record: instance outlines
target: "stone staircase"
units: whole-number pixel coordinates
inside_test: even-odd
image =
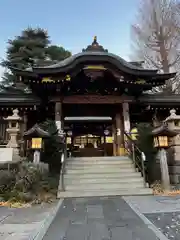
[[[65,191],[58,191],[58,198],[70,197],[101,196],[128,195],[145,195],[152,194],[152,189],[144,186],[143,178],[140,173],[136,171],[132,162],[128,157],[82,157],[80,158],[68,158],[66,161],[66,167],[64,177],[64,181]]]

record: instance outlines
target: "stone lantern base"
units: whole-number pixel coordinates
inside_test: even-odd
[[[169,172],[171,184],[179,184],[180,182],[180,146],[179,146],[175,145],[177,146],[172,146],[167,150],[168,160]]]

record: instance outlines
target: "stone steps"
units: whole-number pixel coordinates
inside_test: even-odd
[[[64,175],[64,179],[120,179],[129,178],[127,179],[134,178],[141,178],[141,173],[139,172],[120,172],[116,173],[112,172],[106,173],[100,172],[102,173],[90,173],[88,174],[80,172],[82,173],[78,174],[67,174],[67,173]]]
[[[134,183],[144,183],[143,179],[139,177],[135,177],[131,178],[125,177],[126,178],[119,177],[119,178],[111,176],[111,178],[91,178],[82,178],[84,177],[78,178],[80,177],[68,178],[66,177],[64,181],[66,185],[70,185],[71,184],[75,185],[86,184],[104,184],[115,183],[119,184]]]
[[[69,162],[66,164],[66,168],[70,169],[70,168],[72,169],[73,168],[77,169],[88,168],[98,167],[98,169],[101,168],[107,168],[112,167],[117,168],[115,167],[122,168],[133,168],[134,166],[131,161],[120,163],[122,162],[116,162],[118,161],[110,163],[109,163],[105,161],[105,162],[102,163],[101,161],[100,163],[98,162],[93,163],[95,162],[90,163],[92,162],[85,163],[77,162],[72,163],[74,162]]]
[[[89,191],[92,190],[106,190],[121,189],[119,190],[128,189],[130,187],[134,189],[143,188],[143,182],[135,182],[127,183],[129,182],[123,183],[116,182],[112,183],[104,183],[102,182],[98,183],[90,182],[92,183],[82,184],[68,184],[68,185],[66,184],[65,190],[67,191],[71,190],[69,191],[85,190],[85,189]]]
[[[70,157],[67,159],[67,163],[69,161],[77,162],[75,161],[80,162],[99,162],[103,161],[104,163],[104,161],[108,162],[110,161],[125,162],[129,161],[131,160],[127,157],[126,156],[122,157],[121,156],[115,157],[104,156],[102,157]]]
[[[65,192],[58,191],[58,193],[57,197],[60,198],[66,198],[79,197],[83,197],[106,196],[128,196],[135,195],[133,196],[140,195],[152,195],[152,189],[148,188],[140,188],[138,189],[124,189],[108,190],[104,191],[106,190],[101,191],[103,190],[83,191],[63,191]]]
[[[135,169],[133,168],[113,168],[112,166],[108,168],[100,168],[96,166],[96,167],[80,169],[66,169],[66,174],[85,174],[102,173],[106,174],[111,173],[131,173],[135,172]]]
[[[81,158],[83,159],[79,158],[71,158],[67,159],[67,164],[66,162],[67,166],[69,164],[81,165],[81,164],[88,165],[96,164],[99,165],[104,164],[108,165],[117,164],[132,164],[132,161],[127,158],[123,159],[122,158],[118,159],[119,158],[115,158],[108,160],[110,159],[106,157],[102,158],[104,157],[99,157],[96,159],[97,158],[90,159],[92,158]]]
[[[148,188],[144,187],[144,182],[140,172],[137,172],[132,162],[129,158],[125,157],[89,157],[85,158],[71,158],[67,159],[64,177],[64,183],[65,191],[61,192],[59,188],[58,197],[70,197],[93,196],[97,196],[130,195],[141,195],[152,194],[152,190]]]
[[[116,165],[124,167],[122,166],[133,166],[133,163],[130,161],[119,161],[119,162],[115,160],[109,161],[110,162],[106,161],[101,161],[103,160],[99,161],[79,161],[75,160],[77,161],[72,162],[74,161],[67,161],[66,166],[82,166],[86,167],[91,166],[95,164],[97,166],[102,166],[100,165],[107,166],[116,166]]]

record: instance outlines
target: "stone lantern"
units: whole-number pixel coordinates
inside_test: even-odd
[[[170,116],[165,119],[165,121],[169,129],[177,132],[176,136],[173,137],[172,136],[170,145],[167,151],[168,153],[168,158],[169,170],[171,181],[172,183],[179,184],[180,182],[180,115],[177,115],[175,109],[171,109],[173,110],[170,110]]]
[[[174,130],[176,130],[180,132],[180,115],[178,115],[177,116],[176,111],[177,110],[173,109],[171,110],[170,111],[170,116],[165,119],[165,121],[167,124],[169,129]]]
[[[155,128],[152,132],[154,139],[154,147],[160,149],[166,149],[170,147],[171,141],[170,143],[170,138],[174,137],[178,134],[177,133],[175,130],[169,129],[167,124],[164,124],[160,126]]]
[[[180,161],[180,134],[179,136],[180,132],[180,115],[176,115],[176,111],[177,110],[174,109],[170,110],[170,116],[165,119],[165,123],[166,122],[169,129],[177,132],[178,133],[176,137],[172,139],[172,146],[175,153],[176,153],[174,157],[175,157],[174,160],[176,161]]]
[[[152,134],[154,138],[154,147],[158,149],[159,150],[160,166],[161,172],[161,176],[162,184],[165,190],[170,190],[170,182],[169,171],[168,166],[166,149],[168,149],[170,145],[168,144],[170,143],[169,139],[176,136],[177,134],[177,132],[173,130],[168,128],[167,124],[164,123],[164,124],[160,126],[155,128],[152,132]]]
[[[38,124],[35,124],[33,127],[24,133],[24,138],[29,141],[30,141],[31,145],[31,148],[34,152],[33,162],[37,164],[41,163],[40,162],[40,155],[41,151],[44,147],[44,139],[49,138],[50,136],[50,134],[46,131],[41,128],[40,127]]]
[[[14,109],[13,111],[13,115],[12,116],[8,116],[8,117],[4,119],[7,121],[8,121],[8,128],[6,130],[10,137],[9,141],[6,147],[9,148],[13,148],[14,152],[14,153],[19,154],[19,147],[18,140],[17,138],[20,131],[20,125],[21,117],[17,114],[19,114],[19,110],[18,109]]]

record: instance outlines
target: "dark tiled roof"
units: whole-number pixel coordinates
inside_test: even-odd
[[[33,127],[24,133],[24,137],[50,137],[50,134],[46,131],[41,128],[40,128],[38,124],[35,124]]]
[[[15,87],[9,86],[11,87],[2,88],[0,91],[0,105],[5,105],[3,106],[9,105],[7,106],[14,105],[39,105],[40,103],[40,99],[33,94],[27,92],[22,89],[20,89]]]
[[[148,77],[154,80],[162,80],[164,81],[174,77],[176,73],[164,74],[158,74],[158,70],[154,69],[153,70],[147,69],[142,68],[142,62],[128,62],[123,59],[117,55],[110,53],[102,46],[97,42],[97,38],[95,37],[93,43],[85,48],[82,52],[73,55],[62,61],[46,66],[38,66],[40,67],[35,66],[31,68],[24,70],[13,68],[12,69],[15,73],[15,74],[28,77],[38,77],[44,75],[60,73],[67,73],[73,71],[73,69],[80,69],[84,63],[89,64],[105,64],[109,63],[122,72],[132,75],[144,78]]]
[[[159,93],[155,93],[153,94],[145,94],[141,95],[138,99],[139,102],[152,105],[162,105],[166,104],[166,107],[168,104],[172,105],[170,104],[178,105],[179,107],[180,103],[180,95],[178,94],[171,94]]]
[[[76,67],[76,65],[80,64],[84,62],[93,62],[97,64],[101,64],[104,62],[108,62],[112,64],[119,69],[126,73],[133,74],[131,75],[148,76],[155,76],[157,72],[157,70],[153,70],[145,69],[141,66],[143,62],[128,62],[126,61],[122,58],[117,55],[110,53],[102,46],[97,42],[97,38],[95,36],[94,40],[91,45],[87,46],[87,48],[82,50],[84,51],[77,54],[75,54],[69,57],[68,58],[57,63],[46,66],[38,66],[40,67],[34,66],[34,67],[23,70],[12,68],[17,74],[22,74],[28,76],[35,76],[39,74],[43,74],[61,72],[66,72]]]

